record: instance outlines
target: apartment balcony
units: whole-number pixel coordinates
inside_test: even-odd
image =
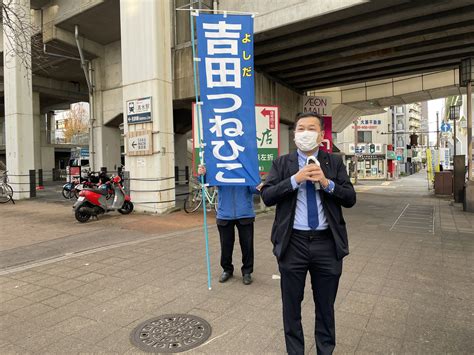
[[[414,111],[410,111],[408,115],[409,118],[415,118],[419,120],[421,120],[421,114],[418,112]]]
[[[417,103],[411,103],[413,104],[409,104],[408,107],[409,110],[413,110],[419,112],[421,111],[421,105]]]

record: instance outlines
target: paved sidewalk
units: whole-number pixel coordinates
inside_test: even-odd
[[[213,290],[207,290],[203,235],[194,229],[158,235],[146,234],[143,241],[126,240],[123,244],[105,246],[12,272],[0,272],[0,353],[37,354],[114,353],[127,354],[142,353],[130,344],[129,337],[133,328],[142,321],[167,313],[188,313],[203,317],[212,325],[210,340],[190,353],[225,354],[283,354],[285,350],[282,330],[281,307],[279,284],[272,276],[277,274],[277,266],[271,251],[269,236],[273,214],[259,216],[256,223],[254,284],[245,287],[238,275],[225,284],[216,282],[221,269],[218,264],[219,246],[216,227],[210,226],[210,244],[213,279]],[[344,211],[349,232],[351,254],[345,260],[336,306],[337,342],[336,353],[402,353],[411,354],[474,353],[472,334],[474,327],[474,216],[463,212],[447,200],[434,198],[426,190],[423,175],[419,174],[385,185],[380,182],[358,186],[358,202],[355,208]],[[303,318],[307,351],[314,354],[313,323],[313,305],[309,283],[303,306]],[[409,209],[420,212],[418,226],[434,226],[432,233],[410,227]],[[237,271],[241,253],[236,245],[235,256]]]
[[[156,235],[160,235],[202,226],[203,222],[203,213],[186,214],[183,210],[170,215],[160,216],[137,214],[122,216],[117,212],[113,212],[91,219],[88,223],[82,224],[75,220],[72,208],[73,201],[46,202],[41,200],[18,201],[15,205],[9,204],[0,206],[1,229],[0,248],[0,269],[31,262],[65,255],[85,250],[112,245],[123,242],[140,240]],[[209,223],[215,223],[214,212],[208,214]]]

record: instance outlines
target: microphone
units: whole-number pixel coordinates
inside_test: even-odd
[[[306,161],[306,165],[313,164],[317,164],[315,165],[320,166],[320,164],[318,160],[315,156],[308,156]],[[319,182],[313,182],[315,186],[315,190],[320,190],[321,188],[321,186]]]

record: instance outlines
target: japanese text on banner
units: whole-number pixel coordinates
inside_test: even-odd
[[[196,19],[197,29],[199,61],[199,79],[203,135],[204,159],[207,169],[207,181],[212,185],[257,185],[259,181],[255,118],[254,78],[253,55],[253,20],[251,16],[229,15],[199,14]]]

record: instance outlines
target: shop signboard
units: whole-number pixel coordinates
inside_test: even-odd
[[[333,143],[332,136],[332,98],[323,96],[303,96],[303,113],[313,112],[318,114],[322,116],[324,120],[324,138],[322,142],[322,149],[329,152],[332,152]]]
[[[273,160],[279,156],[279,129],[280,123],[279,110],[279,106],[263,105],[255,105],[255,114],[257,138],[256,136],[258,154],[259,168],[259,173],[262,175],[269,173]],[[197,167],[199,159],[199,147],[194,142],[198,142],[197,121],[197,117],[196,106],[193,102],[193,110],[192,112],[193,118],[193,172],[196,177],[197,171]],[[202,132],[200,137],[203,137]]]

